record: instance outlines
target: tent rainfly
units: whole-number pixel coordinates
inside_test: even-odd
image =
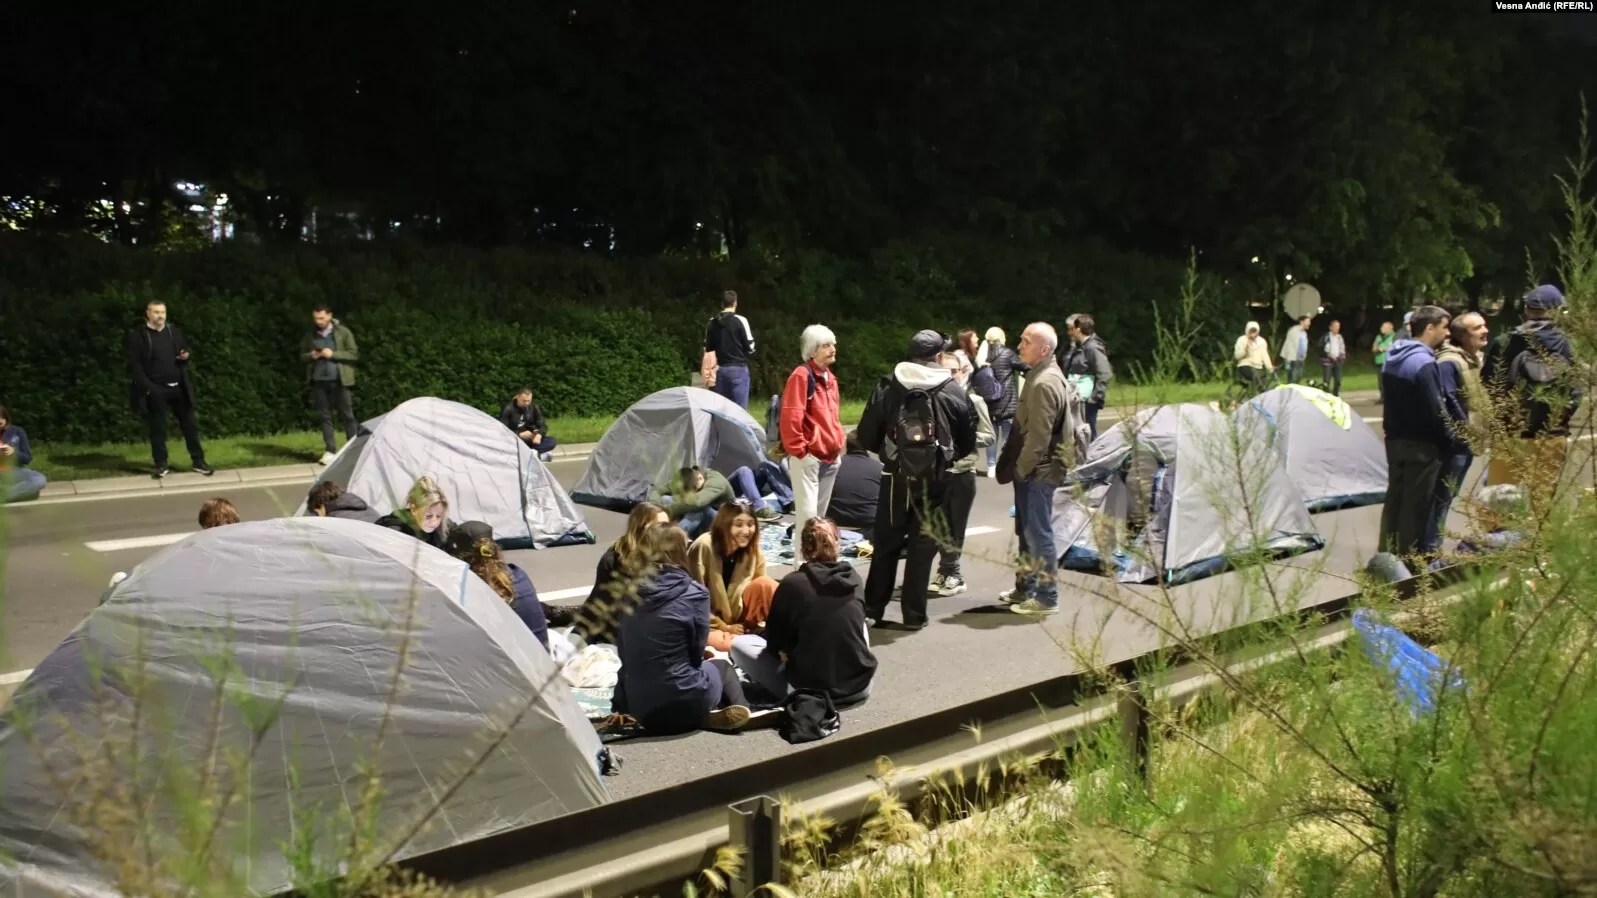
[[[308,517],[236,524],[198,532],[140,564],[28,677],[0,718],[0,890],[7,894],[118,895],[115,849],[137,831],[161,857],[188,857],[206,836],[209,802],[234,789],[213,851],[220,875],[241,894],[268,894],[295,884],[289,854],[309,849],[317,870],[334,871],[357,815],[373,810],[379,851],[394,849],[398,860],[597,806],[608,800],[600,772],[601,743],[545,650],[498,595],[463,564],[400,533],[354,521]],[[95,809],[88,797],[102,791],[104,796],[138,795],[141,825]],[[414,824],[438,801],[430,824],[413,832]],[[368,807],[368,774],[381,787]]]
[[[1297,488],[1312,512],[1383,503],[1389,482],[1384,443],[1374,431],[1343,399],[1305,385],[1291,385],[1269,390],[1234,411],[1239,427],[1263,431],[1284,460],[1288,478]]]
[[[429,396],[408,400],[387,413],[364,423],[357,438],[345,445],[317,480],[335,480],[381,513],[401,507],[413,483],[424,474],[434,477],[450,501],[449,518],[457,521],[476,520],[491,524],[497,541],[505,548],[531,548],[595,542],[580,509],[534,452],[495,417],[470,406]],[[303,501],[295,514],[307,514]]]
[[[1055,539],[1064,565],[1080,569],[1113,569],[1117,581],[1130,583],[1187,582],[1220,572],[1242,555],[1255,552],[1279,557],[1322,548],[1323,542],[1300,495],[1291,484],[1281,460],[1261,428],[1245,422],[1241,425],[1212,406],[1187,404],[1160,409],[1124,422],[1095,441],[1085,464],[1072,471],[1070,485],[1056,493],[1053,517]]]
[[[624,511],[647,499],[652,489],[667,482],[684,464],[694,464],[729,474],[741,466],[758,470],[764,458],[764,430],[746,410],[708,389],[686,387],[662,389],[636,402],[611,425],[591,454],[587,467],[571,494],[575,502]]]

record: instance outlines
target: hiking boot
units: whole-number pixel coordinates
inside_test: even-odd
[[[706,728],[717,730],[737,730],[743,728],[749,721],[752,712],[748,707],[741,705],[734,705],[712,711],[707,717]]]
[[[757,520],[766,523],[772,523],[780,520],[781,516],[778,512],[768,506],[761,506],[755,510],[754,515]]]
[[[204,462],[199,463],[195,463],[192,468],[193,471],[207,477],[211,476],[215,473],[214,469]]]
[[[945,597],[955,596],[966,591],[967,586],[964,580],[956,575],[941,576],[934,583],[934,589],[938,595]]]
[[[326,466],[331,464],[335,458],[335,453],[332,451],[326,451],[321,456],[318,463],[322,466]]]
[[[1058,610],[1057,606],[1045,606],[1033,598],[1010,606],[1010,610],[1014,613],[1031,616],[1041,616],[1055,614]]]
[[[156,465],[151,476],[155,479],[160,480],[172,473],[170,465],[166,464]]]

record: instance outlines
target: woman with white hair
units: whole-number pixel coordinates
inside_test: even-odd
[[[782,451],[788,459],[788,472],[793,484],[795,521],[794,534],[802,534],[808,519],[826,515],[836,477],[838,463],[845,449],[846,436],[840,421],[840,390],[832,367],[836,360],[837,351],[835,334],[824,325],[815,324],[806,328],[801,335],[801,363],[789,376],[782,394],[779,421],[779,439]],[[804,563],[802,541],[795,538],[795,565]]]
[[[1016,374],[1026,369],[1014,350],[1005,345],[1006,335],[1001,328],[994,326],[986,331],[984,344],[978,351],[977,368],[987,365],[1002,391],[1001,398],[989,408],[996,439],[987,449],[987,471],[995,471],[997,459],[1010,434],[1018,404],[1019,391]]]

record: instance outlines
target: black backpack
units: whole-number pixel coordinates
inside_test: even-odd
[[[954,461],[952,440],[945,414],[937,401],[936,394],[951,381],[946,381],[938,387],[909,389],[903,398],[889,436],[894,451],[895,473],[906,480],[929,484],[945,480]]]

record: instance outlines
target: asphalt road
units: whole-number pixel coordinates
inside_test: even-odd
[[[25,671],[37,663],[95,607],[113,572],[129,569],[199,527],[194,517],[206,494],[137,496],[66,504],[9,507],[5,519],[4,591],[0,617],[0,685],[4,685],[7,672]],[[595,545],[507,553],[529,572],[546,601],[576,602],[587,594],[595,566],[605,547],[619,535],[624,517],[601,509],[583,508],[589,524],[599,539]],[[1000,557],[1013,540],[1009,489],[985,479],[980,482],[967,550],[972,556]],[[225,490],[246,521],[289,515],[304,495],[300,488],[284,487]],[[1011,575],[996,564],[971,565],[966,572],[972,595],[992,595],[1009,585]],[[580,476],[586,461],[568,461],[550,466],[559,480],[569,488]],[[1353,403],[1356,411],[1379,428],[1380,406],[1367,401]]]

